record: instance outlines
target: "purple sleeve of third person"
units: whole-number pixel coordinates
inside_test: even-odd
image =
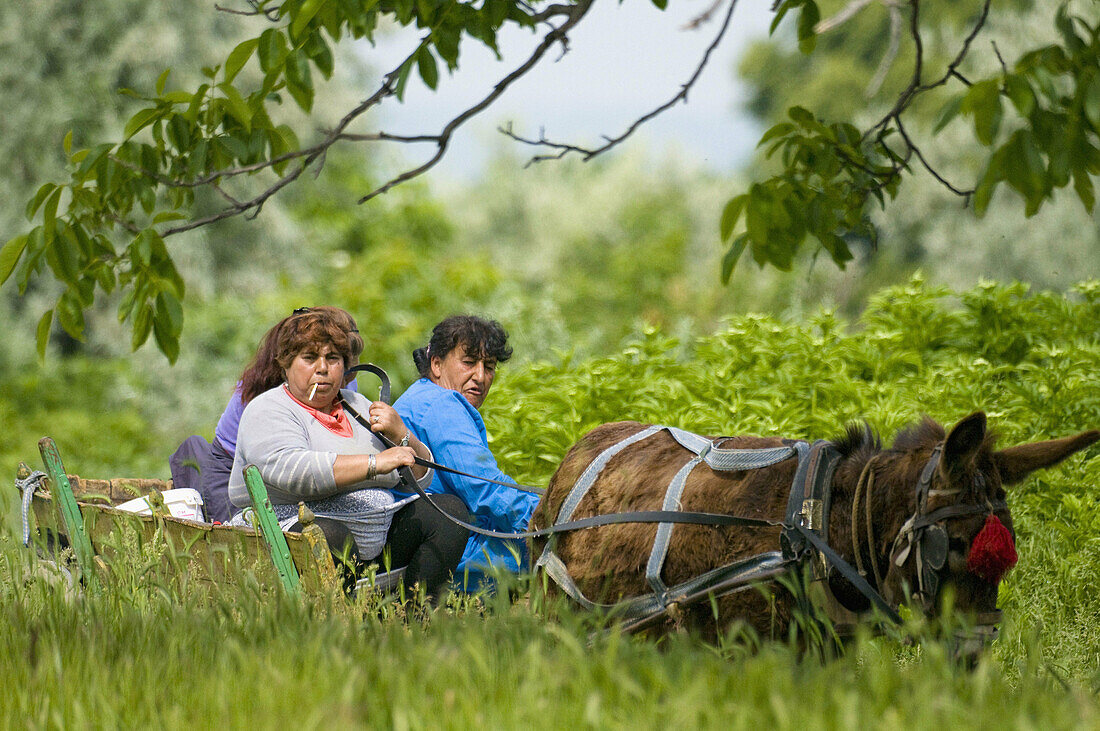
[[[215,442],[221,445],[231,457],[235,455],[238,431],[242,414],[245,406],[241,394],[241,383],[238,382],[233,394],[225,408],[215,427]],[[345,388],[357,392],[357,381],[353,379]]]

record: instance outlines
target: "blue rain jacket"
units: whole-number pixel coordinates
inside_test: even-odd
[[[502,481],[515,482],[500,470],[488,446],[486,430],[481,415],[459,392],[436,385],[428,379],[420,378],[393,405],[407,426],[430,449],[437,463],[468,473]],[[472,516],[474,525],[495,531],[516,532],[525,530],[539,499],[536,494],[471,478],[436,471],[427,493],[450,493],[462,498]],[[525,541],[497,539],[471,534],[456,574],[457,582],[470,590],[491,579],[485,575],[492,569],[515,572],[527,568],[528,559]]]

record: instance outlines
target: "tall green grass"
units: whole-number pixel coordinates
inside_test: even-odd
[[[0,712],[3,727],[210,726],[268,724],[412,728],[650,728],[716,726],[739,728],[963,727],[1088,728],[1100,726],[1100,599],[1100,461],[1095,447],[1013,489],[1009,496],[1018,535],[1020,564],[1002,583],[1002,634],[974,671],[961,670],[931,628],[916,624],[909,631],[927,640],[912,646],[895,637],[859,637],[843,656],[824,662],[783,642],[757,642],[732,633],[714,646],[677,634],[658,643],[606,632],[599,619],[547,600],[521,580],[515,604],[503,593],[429,611],[366,595],[350,602],[339,595],[295,602],[241,572],[234,585],[207,589],[168,580],[143,560],[113,562],[100,593],[78,592],[50,574],[9,535],[0,536],[0,678],[7,690]],[[713,335],[684,343],[650,329],[614,357],[574,362],[570,357],[501,370],[485,411],[494,450],[507,471],[521,481],[545,483],[570,444],[599,422],[627,419],[678,425],[708,434],[758,433],[811,438],[837,436],[849,420],[865,420],[888,437],[923,413],[950,424],[975,409],[985,409],[1004,446],[1100,427],[1100,283],[1090,282],[1065,295],[990,285],[955,294],[914,282],[880,293],[857,323],[823,312],[802,323],[740,316]]]

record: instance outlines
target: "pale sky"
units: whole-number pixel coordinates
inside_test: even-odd
[[[472,120],[454,136],[447,157],[429,174],[435,178],[467,178],[475,173],[488,151],[504,139],[495,129],[504,121],[512,121],[517,133],[536,138],[543,127],[547,138],[591,147],[600,144],[600,135],[619,136],[633,120],[675,95],[682,84],[688,80],[719,27],[725,4],[709,23],[696,30],[682,30],[685,24],[707,8],[711,0],[678,0],[662,12],[646,0],[599,1],[571,35],[570,51],[560,61],[555,50],[533,71],[517,82],[479,119]],[[688,105],[679,104],[639,129],[624,145],[645,145],[659,155],[671,148],[718,172],[729,172],[744,164],[762,132],[739,112],[742,92],[734,78],[734,65],[749,41],[765,36],[772,17],[770,0],[740,0],[726,35],[688,97]],[[438,90],[432,94],[414,75],[407,90],[405,104],[392,106],[381,119],[380,128],[393,133],[437,133],[446,121],[487,93],[497,81],[525,59],[541,37],[517,31],[501,38],[502,64],[483,46],[467,43],[454,77],[442,70]],[[374,50],[366,47],[366,59],[393,58],[396,52],[415,47],[416,35],[407,33],[387,38]],[[406,148],[412,160],[424,159],[432,152],[425,146]]]

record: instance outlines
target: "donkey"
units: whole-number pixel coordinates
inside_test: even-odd
[[[935,614],[946,587],[953,587],[954,607],[993,625],[1000,616],[996,606],[999,581],[1016,560],[1013,526],[1004,487],[1020,482],[1035,470],[1051,466],[1100,440],[1100,431],[996,450],[983,412],[963,418],[949,433],[929,417],[899,432],[889,450],[869,428],[852,425],[831,447],[835,454],[831,478],[825,477],[827,513],[818,512],[816,529],[845,563],[854,565],[893,610],[912,597],[927,614]],[[647,425],[618,421],[594,428],[569,450],[532,517],[532,530],[561,523],[562,505],[580,478],[591,485],[566,519],[615,513],[669,509],[736,516],[757,521],[757,526],[674,524],[658,583],[677,587],[711,570],[760,555],[777,556],[782,541],[791,542],[791,492],[800,459],[786,458],[759,469],[716,471],[703,464],[688,473],[684,465],[694,456],[668,431],[655,431],[638,440]],[[605,603],[619,603],[653,593],[651,553],[659,527],[652,522],[609,525],[537,538],[532,542],[532,556],[554,557],[583,596]],[[764,635],[787,631],[794,600],[789,592],[715,591],[717,599],[662,607],[653,613],[664,628],[687,625],[712,637],[738,619]],[[858,590],[859,577],[849,580],[818,553],[817,577],[839,611],[858,614],[870,609],[870,592]],[[711,441],[716,449],[773,449],[793,443],[776,438],[740,436]],[[677,474],[688,474],[678,501],[667,505],[666,490]],[[638,438],[607,459],[618,443]],[[785,572],[798,562],[787,561],[781,566]],[[773,579],[780,571],[756,573]],[[798,560],[813,553],[803,549]],[[582,474],[602,454],[596,466]]]

